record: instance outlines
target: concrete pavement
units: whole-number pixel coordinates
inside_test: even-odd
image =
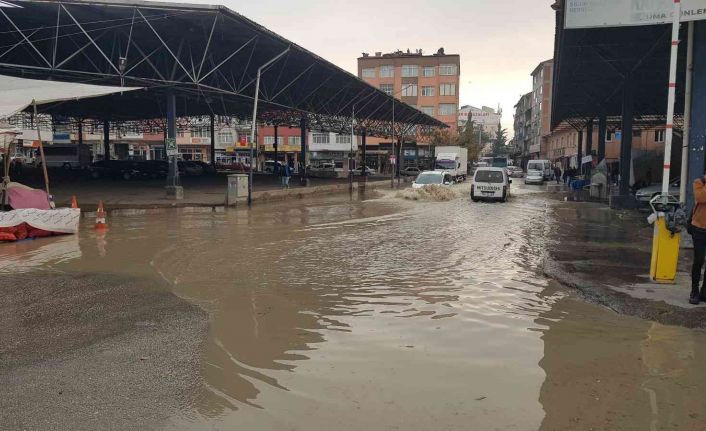
[[[617,312],[669,324],[695,328],[706,328],[706,303],[695,306],[689,304],[691,251],[682,249],[679,264],[676,284],[660,284],[652,282],[649,277],[652,234],[652,228],[646,221],[647,214],[631,211],[617,211],[609,209],[606,205],[586,202],[562,202],[549,209],[551,222],[547,228],[552,230],[552,243],[547,245],[543,269],[545,275],[578,290],[585,299],[608,307]]]

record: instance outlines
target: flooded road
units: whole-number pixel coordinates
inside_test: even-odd
[[[348,196],[259,206],[249,210],[137,213],[109,218],[110,231],[99,237],[87,221],[78,237],[18,244],[12,251],[0,250],[0,272],[44,270],[70,274],[91,272],[143,278],[207,310],[211,319],[202,359],[203,386],[194,393],[192,403],[174,416],[161,428],[179,430],[577,430],[604,429],[625,430],[704,429],[706,406],[702,391],[706,388],[706,334],[625,317],[575,299],[572,294],[540,276],[544,251],[551,246],[552,202],[541,194],[520,193],[507,204],[471,204],[466,197],[446,202],[411,202],[389,196],[361,198]]]

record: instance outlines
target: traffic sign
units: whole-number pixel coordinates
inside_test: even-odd
[[[165,144],[167,156],[174,156],[178,155],[178,151],[176,139],[174,138],[166,138],[165,140]]]

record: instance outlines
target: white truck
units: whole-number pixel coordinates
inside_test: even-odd
[[[467,160],[468,156],[468,150],[465,148],[457,146],[437,146],[435,149],[435,164],[434,169],[438,171],[444,171],[449,173],[455,182],[461,182],[466,180],[468,172]]]

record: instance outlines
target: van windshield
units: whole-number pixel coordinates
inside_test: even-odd
[[[543,165],[540,163],[529,163],[527,168],[528,172],[529,170],[533,170],[542,171],[543,169]]]
[[[425,185],[430,184],[442,184],[442,175],[438,174],[430,173],[422,173],[417,177],[416,182],[417,184],[421,184]]]
[[[502,172],[496,171],[487,171],[478,171],[475,176],[475,182],[488,183],[504,183],[504,177]]]

